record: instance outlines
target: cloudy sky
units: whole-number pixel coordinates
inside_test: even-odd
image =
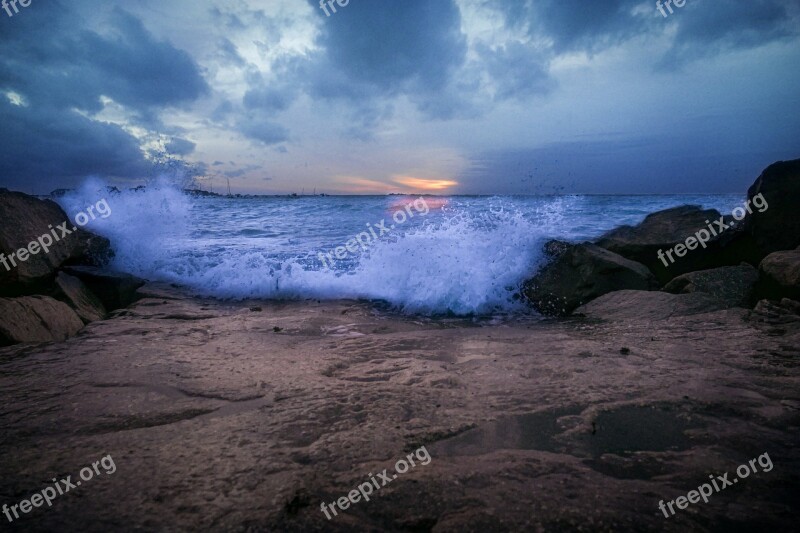
[[[197,174],[204,187],[246,193],[346,193],[429,192],[477,194],[743,192],[764,166],[776,160],[800,158],[800,0],[690,0],[664,17],[651,0],[354,0],[322,10],[317,0],[61,0],[32,0],[30,6],[0,12],[0,186],[36,193],[74,186],[90,174],[133,187],[167,168]]]

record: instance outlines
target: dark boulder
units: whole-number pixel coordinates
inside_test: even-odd
[[[760,279],[757,288],[757,293],[760,298],[779,300],[786,298],[800,301],[800,248],[794,250],[777,252],[768,255],[759,266]]]
[[[708,294],[724,302],[729,307],[750,307],[753,300],[754,289],[759,277],[758,272],[753,266],[746,263],[738,266],[728,266],[688,273],[677,277],[671,281],[664,287],[664,291],[674,294],[686,294],[698,292]]]
[[[63,270],[68,274],[77,278],[86,285],[91,292],[97,296],[106,310],[110,311],[126,307],[139,299],[138,289],[145,285],[146,281],[131,275],[123,273],[103,270],[95,267],[75,266],[77,267],[67,267]]]
[[[703,229],[711,237],[708,242],[716,239],[708,229],[709,224],[720,219],[722,215],[716,210],[704,210],[698,206],[682,206],[657,212],[649,215],[638,226],[622,226],[603,235],[596,244],[626,258],[643,264],[653,273],[662,285],[677,276],[686,273],[722,265],[709,260],[712,254],[695,240],[694,248],[683,250],[683,257],[679,256],[676,252],[672,252],[673,263],[665,253],[679,245],[684,246],[687,238],[696,236]],[[742,259],[737,259],[734,264],[738,264]]]
[[[748,198],[751,202],[761,194],[767,206],[763,211],[755,208],[745,221],[746,230],[760,250],[762,258],[775,251],[792,250],[800,246],[800,159],[791,161],[777,162],[765,169],[748,191]]]
[[[607,293],[623,289],[651,290],[657,288],[657,284],[651,272],[644,266],[607,250],[591,244],[567,245],[552,240],[544,248],[554,259],[523,285],[522,293],[535,309],[547,316],[566,316],[579,306]]]
[[[20,343],[62,341],[75,334],[83,328],[84,324],[75,312],[66,304],[46,296],[28,296],[17,298],[0,298],[0,347]]]
[[[0,263],[0,295],[13,296],[42,292],[42,287],[49,287],[59,267],[70,264],[103,264],[112,254],[109,240],[80,229],[73,230],[74,225],[60,206],[49,200],[42,200],[20,193],[0,189],[0,250],[4,263]],[[64,237],[58,227],[66,222],[66,231],[72,232]],[[20,261],[20,254],[26,260]]]

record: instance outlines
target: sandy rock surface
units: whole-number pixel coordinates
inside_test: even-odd
[[[143,290],[147,297],[106,321],[90,323],[78,336],[61,343],[0,349],[0,503],[15,504],[45,486],[111,454],[117,472],[99,476],[55,500],[52,508],[36,508],[9,526],[20,530],[145,531],[545,531],[563,530],[712,531],[795,527],[800,468],[800,322],[791,315],[763,314],[738,309],[681,317],[603,322],[591,319],[486,321],[404,318],[362,302],[223,303],[190,298],[167,287],[148,285]],[[672,500],[766,452],[775,469],[756,474],[667,519],[658,508],[659,500]],[[431,453],[430,465],[419,465],[329,521],[319,505],[338,499],[422,445]]]

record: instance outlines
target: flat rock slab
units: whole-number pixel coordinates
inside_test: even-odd
[[[672,294],[664,292],[655,292],[626,290],[609,293],[577,309],[574,314],[597,319],[611,320],[652,321],[662,320],[672,317],[688,316],[722,310],[731,307],[720,300],[708,294],[697,292],[689,294]]]
[[[68,342],[0,349],[0,485],[2,503],[15,504],[45,487],[53,477],[77,479],[80,469],[111,454],[117,472],[100,475],[55,500],[52,508],[36,508],[10,527],[28,531],[576,531],[792,530],[796,525],[800,449],[797,445],[800,422],[800,325],[741,310],[646,321],[432,319],[399,316],[363,302],[227,302],[175,297],[175,292],[144,288],[145,297],[110,320],[92,323]],[[669,501],[767,451],[775,464],[772,472],[761,472],[666,520],[657,502]],[[329,521],[319,507],[344,496],[423,444],[430,453],[430,464],[418,465]]]

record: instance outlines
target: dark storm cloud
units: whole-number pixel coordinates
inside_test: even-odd
[[[193,100],[209,91],[195,62],[186,52],[176,49],[170,43],[156,41],[137,18],[118,9],[112,13],[109,29],[113,32],[106,36],[81,28],[85,25],[65,6],[42,3],[40,8],[13,22],[0,38],[4,52],[0,61],[0,83],[26,96],[32,105],[45,104],[63,108],[73,107],[90,112],[101,110],[100,96],[105,95],[135,110],[175,105]]]
[[[494,101],[523,100],[553,92],[557,86],[549,71],[553,58],[569,52],[583,51],[594,54],[641,36],[657,37],[676,27],[670,47],[654,50],[654,66],[672,68],[696,58],[740,48],[752,48],[789,35],[793,22],[786,6],[792,0],[691,0],[665,20],[654,5],[638,0],[517,0],[484,2],[484,7],[502,12],[508,27],[517,30],[525,42],[513,39],[492,47],[478,40],[473,44],[477,59],[468,60],[466,36],[462,32],[462,14],[453,0],[410,0],[388,3],[352,1],[327,17],[317,0],[308,0],[320,23],[316,51],[278,60],[272,80],[253,79],[242,103],[247,117],[237,122],[243,135],[271,144],[287,138],[273,122],[304,92],[316,102],[325,101],[340,106],[351,123],[344,133],[351,138],[369,140],[382,123],[393,116],[393,100],[404,96],[429,120],[471,119],[485,113]],[[266,29],[272,20],[262,17]]]
[[[235,112],[235,107],[232,102],[228,100],[224,100],[214,109],[210,116],[211,120],[218,123],[222,123],[226,121],[229,116]]]
[[[548,93],[555,87],[555,83],[550,76],[548,70],[548,61],[530,47],[518,42],[511,42],[493,51],[484,45],[477,45],[477,51],[485,64],[487,72],[492,76],[496,86],[495,99],[500,100],[513,99],[523,99],[532,95]]]
[[[169,142],[165,146],[167,152],[172,155],[183,156],[188,155],[195,151],[196,144],[186,139],[180,138],[174,138]]]
[[[283,111],[288,108],[297,96],[296,90],[290,87],[286,87],[264,85],[248,90],[243,99],[244,106],[246,110],[258,109],[262,109],[270,111]]]
[[[33,4],[24,14],[4,24],[0,40],[0,90],[13,92],[22,96],[25,105],[11,109],[4,103],[4,132],[5,146],[19,142],[7,139],[15,134],[24,136],[25,151],[3,149],[3,180],[15,184],[54,177],[77,178],[84,174],[101,173],[117,177],[139,177],[146,163],[135,139],[117,126],[88,119],[77,112],[94,113],[102,110],[101,96],[106,96],[123,105],[136,116],[135,123],[160,124],[158,113],[162,108],[186,104],[209,91],[193,58],[166,42],[156,40],[145,28],[140,20],[119,9],[113,10],[104,35],[86,29],[85,21],[76,15],[69,5],[55,1]],[[50,128],[42,121],[46,118],[51,124]]]
[[[261,165],[247,165],[247,166],[231,171],[227,171],[223,173],[226,177],[233,178],[238,178],[243,176],[250,172],[255,170],[259,170],[263,168]]]
[[[288,140],[289,136],[288,130],[276,122],[279,114],[288,109],[300,94],[302,77],[298,69],[302,61],[299,57],[280,59],[271,65],[272,75],[275,81],[266,80],[262,74],[255,71],[249,72],[247,76],[249,89],[245,93],[238,107],[229,103],[225,114],[218,111],[214,114],[223,117],[227,114],[236,115],[235,128],[246,137],[262,145],[272,145]]]
[[[572,51],[597,52],[644,34],[654,34],[665,31],[668,24],[677,24],[677,30],[673,38],[673,45],[663,53],[662,66],[677,64],[703,56],[733,50],[757,47],[792,34],[796,35],[798,3],[794,0],[688,0],[682,9],[672,5],[673,13],[665,18],[657,11],[655,1],[643,3],[639,0],[607,0],[592,2],[581,0],[515,0],[507,2],[486,2],[486,6],[501,11],[505,16],[507,26],[525,31],[533,38],[548,38],[552,43],[552,50],[556,54]],[[640,6],[646,10],[636,10]]]
[[[555,51],[560,52],[581,49],[592,51],[622,42],[626,39],[641,32],[645,27],[645,18],[632,13],[633,8],[642,2],[638,0],[601,0],[588,2],[584,0],[539,0],[532,3],[533,8],[528,11],[527,16],[518,20],[527,20],[530,32],[534,34],[544,34],[552,38]],[[518,23],[512,20],[512,24]]]
[[[744,49],[757,47],[775,41],[798,35],[798,10],[800,3],[796,2],[794,10],[790,8],[791,0],[716,0],[712,3],[704,2],[686,6],[687,10],[681,18],[672,48],[666,53],[659,64],[662,67],[673,68],[687,61],[732,49]]]
[[[64,186],[66,181],[73,185],[86,175],[125,176],[139,177],[145,174],[149,168],[143,157],[137,140],[116,126],[92,121],[76,113],[64,112],[48,107],[27,108],[11,104],[3,98],[0,102],[0,123],[2,127],[2,140],[0,144],[0,179],[5,186],[43,193]]]
[[[396,92],[411,84],[418,88],[427,88],[434,91],[446,85],[449,74],[464,61],[467,49],[466,40],[460,30],[460,11],[451,0],[405,0],[401,2],[352,2],[336,16],[324,17],[323,28],[319,43],[326,51],[327,59],[350,79],[370,85],[382,91]],[[310,0],[321,16],[318,3]]]
[[[287,129],[281,125],[273,121],[267,116],[261,113],[250,113],[238,120],[237,129],[247,137],[257,142],[267,146],[280,143],[289,139],[289,133]]]
[[[470,105],[461,95],[457,76],[466,59],[467,49],[466,39],[461,30],[461,14],[453,0],[407,0],[389,3],[367,2],[352,2],[327,18],[316,0],[309,0],[310,5],[317,11],[321,21],[321,32],[317,42],[320,49],[294,68],[308,94],[316,100],[338,101],[350,106],[352,125],[347,134],[357,138],[370,138],[372,130],[385,118],[391,117],[392,107],[387,100],[405,94],[428,118],[450,118],[469,113]]]

